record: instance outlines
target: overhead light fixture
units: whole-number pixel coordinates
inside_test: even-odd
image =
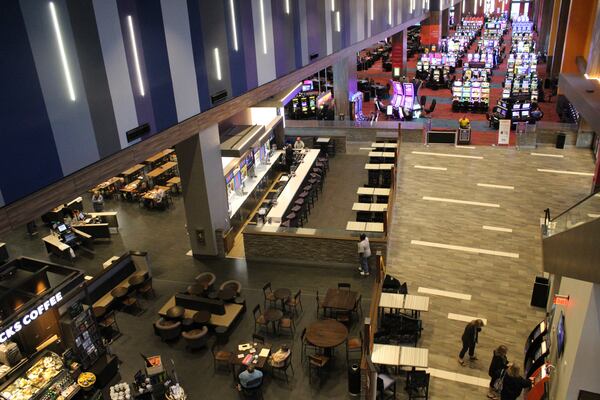
[[[264,7],[264,0],[260,0],[260,10],[261,24],[262,36],[263,54],[267,54],[266,30],[265,22]]]
[[[142,78],[141,71],[137,49],[136,39],[133,26],[132,17],[131,15],[128,15],[127,18],[129,30],[131,46],[134,59],[134,63],[137,77],[140,94],[142,97],[145,96],[145,92]]]
[[[466,0],[463,0],[462,3],[462,13],[465,13]]]
[[[422,3],[422,8],[425,9],[426,4],[426,0],[423,0]]]
[[[335,0],[331,0],[331,11],[335,11]]]
[[[57,42],[59,49],[60,56],[66,81],[70,99],[74,102],[76,99],[72,79],[64,45],[61,31],[59,23],[55,6],[53,2],[50,2],[49,5]]]
[[[341,28],[340,13],[339,11],[336,11],[336,28],[337,32],[341,32]]]
[[[220,57],[218,48],[215,48],[214,51],[215,65],[217,78],[220,82],[222,80],[221,69]]]
[[[373,21],[374,19],[374,3],[373,5],[374,0],[369,0],[370,2],[370,20]]]
[[[473,4],[473,13],[474,15],[477,14],[477,0],[475,0]]]
[[[238,42],[237,33],[236,22],[235,13],[234,2],[235,1],[231,0],[229,1],[230,5],[231,17],[232,30],[233,40],[234,50],[238,52]]]
[[[388,24],[391,25],[392,25],[392,0],[388,0]]]
[[[285,10],[286,14],[290,15],[290,0],[285,0]]]

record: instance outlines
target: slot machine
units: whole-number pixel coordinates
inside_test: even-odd
[[[292,100],[292,115],[295,119],[298,114],[299,110],[299,101],[297,97],[294,97]]]
[[[317,100],[315,95],[310,95],[309,98],[309,111],[310,115],[315,115],[316,113],[316,106]]]
[[[532,351],[530,357],[525,357],[524,364],[524,369],[527,379],[533,376],[537,369],[544,365],[546,362],[546,358],[549,354],[549,346],[548,342],[544,338],[540,343],[538,347],[534,348],[535,351]]]
[[[523,119],[528,119],[530,114],[530,103],[523,103],[521,107],[521,114],[520,118]]]
[[[234,176],[233,172],[231,172],[225,177],[227,190],[228,198],[230,198],[235,192],[235,187]]]
[[[402,85],[404,97],[404,101],[403,105],[404,109],[408,109],[411,113],[413,111],[415,103],[415,99],[414,86],[412,83],[403,83]]]
[[[306,97],[301,97],[300,100],[301,112],[303,116],[307,116],[308,114],[308,98]]]
[[[463,91],[462,85],[463,85],[462,81],[455,80],[453,84],[452,91],[453,99],[452,106],[452,110],[456,113],[459,109],[462,96],[462,89]]]

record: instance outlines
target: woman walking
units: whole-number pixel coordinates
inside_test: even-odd
[[[496,349],[494,350],[488,373],[491,379],[490,381],[489,388],[488,398],[496,399],[498,396],[497,386],[498,380],[503,378],[504,371],[505,371],[508,365],[507,354],[507,346],[501,345]]]
[[[462,337],[462,342],[463,346],[459,354],[459,363],[464,366],[464,357],[468,349],[470,360],[478,360],[474,353],[476,345],[478,341],[478,335],[484,325],[483,321],[480,319],[476,319],[467,324],[464,330]]]

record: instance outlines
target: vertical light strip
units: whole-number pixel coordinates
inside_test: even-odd
[[[370,20],[373,21],[374,19],[374,3],[373,5],[374,0],[369,0],[370,2]]]
[[[337,11],[335,15],[336,15],[336,28],[337,32],[341,32],[341,26],[340,15],[340,11]]]
[[[260,0],[260,10],[261,24],[262,36],[263,54],[267,54],[266,30],[265,22],[264,7],[264,0]]]
[[[286,14],[290,14],[290,0],[285,0],[285,10]]]
[[[335,0],[331,0],[331,11],[335,11]]]
[[[473,7],[474,5],[473,10],[474,17],[477,13],[477,0],[474,0]]]
[[[230,5],[231,17],[232,30],[233,40],[234,50],[238,52],[238,44],[237,31],[235,13],[234,2],[235,1],[231,0],[229,1]]]
[[[392,25],[392,0],[388,0],[388,24],[391,25]]]
[[[464,14],[465,12],[466,0],[463,0],[462,3],[462,13]]]
[[[214,52],[215,64],[217,78],[220,82],[222,80],[221,69],[220,57],[218,48],[214,48]]]
[[[62,35],[54,3],[50,1],[49,5],[57,42],[59,48],[60,56],[70,98],[74,102],[76,99],[70,71],[63,42]]]
[[[131,44],[133,56],[134,56],[134,61],[140,94],[142,97],[145,96],[144,86],[143,84],[140,65],[139,60],[135,35],[133,25],[131,14],[127,16]]]

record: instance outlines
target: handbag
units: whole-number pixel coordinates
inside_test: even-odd
[[[503,385],[503,381],[505,373],[505,370],[503,369],[500,374],[500,375],[495,381],[493,385],[494,390],[499,393],[502,391]]]

